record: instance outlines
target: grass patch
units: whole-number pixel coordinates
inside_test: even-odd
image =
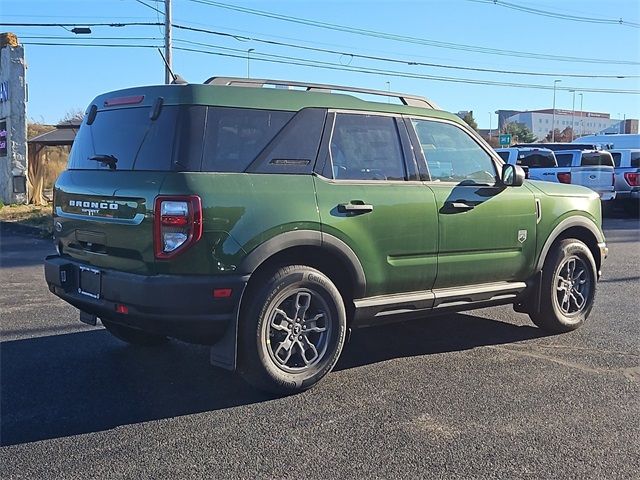
[[[10,204],[12,205],[4,205],[0,204],[0,221],[14,223],[14,224],[37,228],[42,231],[42,236],[51,236],[53,232],[52,225],[52,208],[51,204],[46,206],[24,205]]]

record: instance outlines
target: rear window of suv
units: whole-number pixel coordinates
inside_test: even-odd
[[[99,111],[91,124],[83,123],[76,137],[69,159],[68,169],[108,170],[110,165],[94,158],[108,156],[117,159],[115,170],[243,172],[293,116],[295,112],[234,108],[195,106],[164,106],[155,121],[150,118],[151,107],[136,107]]]
[[[116,109],[98,112],[92,124],[88,124],[84,121],[75,139],[69,159],[68,169],[110,169],[107,164],[91,159],[97,156],[110,156],[117,159],[116,170],[171,170],[171,160],[178,107],[169,106],[163,108],[159,117],[155,120],[150,120],[150,107],[143,107]]]

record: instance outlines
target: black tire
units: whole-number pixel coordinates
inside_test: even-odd
[[[164,336],[125,326],[114,322],[110,320],[101,318],[101,321],[107,331],[120,340],[127,343],[138,346],[156,346],[166,343],[168,339]]]
[[[540,311],[529,315],[533,322],[539,327],[550,332],[559,333],[571,331],[580,327],[589,315],[593,306],[597,285],[597,273],[595,261],[591,252],[584,243],[576,239],[563,239],[555,244],[545,260],[542,273],[541,288]]]
[[[332,370],[338,360],[344,344],[346,332],[346,314],[343,298],[333,282],[322,272],[303,264],[282,267],[258,279],[245,294],[240,320],[239,333],[239,372],[248,383],[259,389],[279,394],[292,394],[303,391],[313,386]]]

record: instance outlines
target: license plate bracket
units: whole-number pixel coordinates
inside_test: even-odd
[[[95,299],[99,299],[101,291],[101,271],[96,269],[80,266],[79,269],[78,293],[88,296]]]

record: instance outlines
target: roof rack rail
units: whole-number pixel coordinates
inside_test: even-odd
[[[314,91],[330,93],[333,91],[361,93],[389,97],[398,98],[403,105],[418,107],[425,107],[439,110],[440,108],[434,103],[424,97],[380,90],[367,89],[354,87],[291,81],[266,79],[262,79],[235,77],[211,77],[203,83],[209,85],[219,85],[249,87],[254,87],[258,88],[267,85],[291,87],[300,87],[304,88],[308,91]]]

